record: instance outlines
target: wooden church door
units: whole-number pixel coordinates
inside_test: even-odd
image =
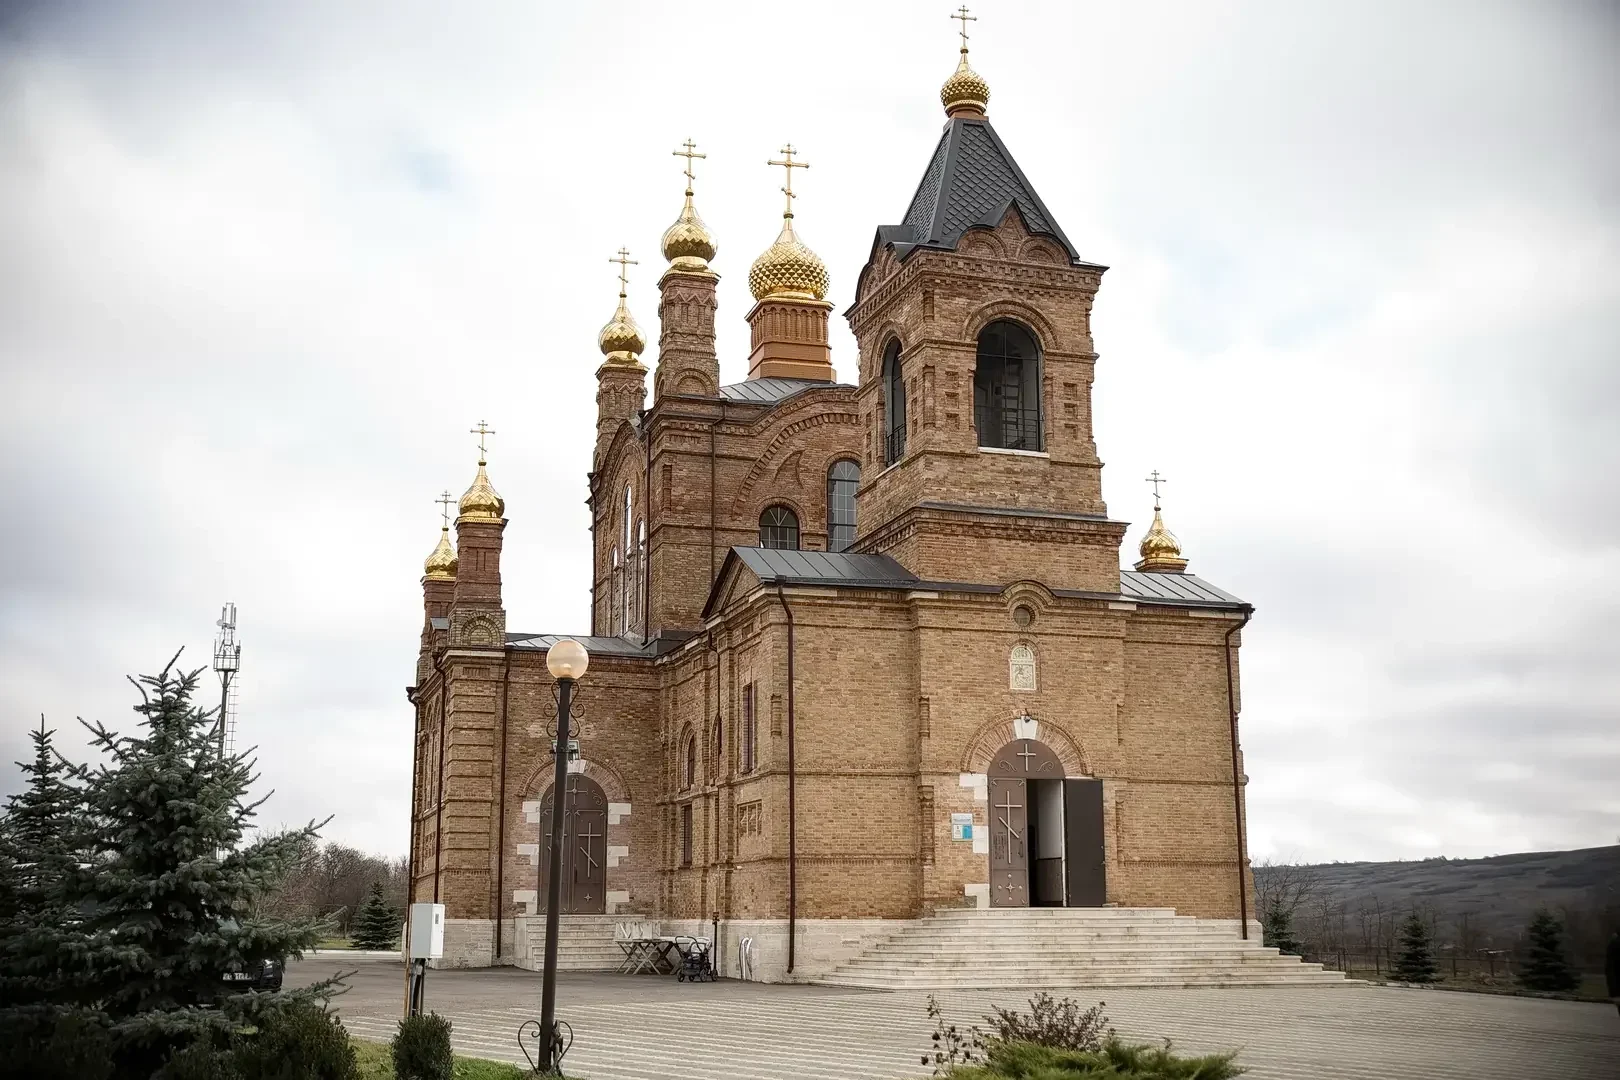
[[[564,809],[561,895],[559,907],[560,914],[605,914],[605,889],[607,805],[605,794],[599,785],[584,776],[570,774],[567,781]],[[549,893],[550,844],[553,792],[548,791],[542,801],[540,816],[541,857],[537,911],[544,912]]]

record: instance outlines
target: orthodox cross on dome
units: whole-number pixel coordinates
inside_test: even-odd
[[[614,257],[610,258],[610,262],[619,264],[620,298],[626,297],[627,281],[627,267],[631,265],[639,265],[639,261],[630,259],[628,249],[622,246]]]
[[[444,490],[441,494],[435,501],[440,504],[442,508],[441,513],[444,528],[448,529],[450,521],[450,507],[457,502],[449,490]]]
[[[1160,509],[1160,497],[1159,486],[1168,481],[1162,477],[1158,470],[1155,469],[1145,481],[1153,486],[1155,503],[1154,507],[1155,511]]]
[[[960,33],[961,39],[961,52],[965,54],[968,50],[968,38],[967,23],[971,21],[977,21],[977,17],[970,15],[968,8],[964,5],[948,17],[960,21],[961,25]]]
[[[469,429],[469,433],[477,434],[479,436],[480,464],[485,464],[486,450],[485,440],[488,435],[496,434],[495,430],[488,427],[484,421],[480,420],[474,429]]]
[[[810,168],[809,163],[794,160],[795,149],[790,142],[779,151],[783,156],[782,160],[768,159],[767,164],[771,166],[779,166],[784,167],[786,176],[785,184],[782,190],[786,197],[784,217],[789,218],[793,217],[792,208],[792,199],[796,197],[792,189],[792,168]]]
[[[686,195],[693,195],[692,184],[695,177],[692,169],[693,159],[706,159],[706,153],[697,152],[695,142],[689,138],[682,144],[683,148],[672,152],[672,156],[679,156],[686,159],[686,165],[683,171],[687,179],[687,186]]]

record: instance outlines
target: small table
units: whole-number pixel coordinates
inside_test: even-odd
[[[636,974],[646,971],[666,975],[678,972],[684,960],[696,950],[710,948],[708,940],[684,935],[621,939],[617,942],[626,955],[619,971]]]

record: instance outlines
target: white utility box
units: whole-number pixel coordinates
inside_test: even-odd
[[[445,905],[436,903],[416,903],[411,905],[410,931],[408,944],[410,956],[414,959],[438,959],[443,957],[445,913]]]

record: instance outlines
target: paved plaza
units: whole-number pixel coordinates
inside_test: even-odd
[[[1115,1027],[1128,1039],[1172,1038],[1184,1050],[1202,1052],[1237,1048],[1252,1080],[1525,1080],[1620,1080],[1620,1017],[1613,1006],[1441,991],[1357,986],[1321,988],[1066,991],[1085,1004],[1102,997]],[[931,1071],[917,1063],[933,1029],[923,1013],[927,994],[727,982],[690,986],[665,977],[566,973],[559,978],[559,1016],[573,1026],[577,1043],[564,1061],[570,1074],[592,1080],[919,1080]],[[539,1016],[540,977],[531,971],[499,970],[429,972],[426,1005],[452,1019],[458,1052],[522,1063],[515,1039],[520,1023]],[[321,955],[292,966],[288,982],[308,982],[341,969],[357,971],[337,1005],[349,1030],[361,1038],[388,1039],[394,1031],[404,997],[404,970],[398,961]],[[950,1020],[974,1023],[993,1005],[1022,1006],[1027,995],[1014,991],[948,991],[937,995]]]

